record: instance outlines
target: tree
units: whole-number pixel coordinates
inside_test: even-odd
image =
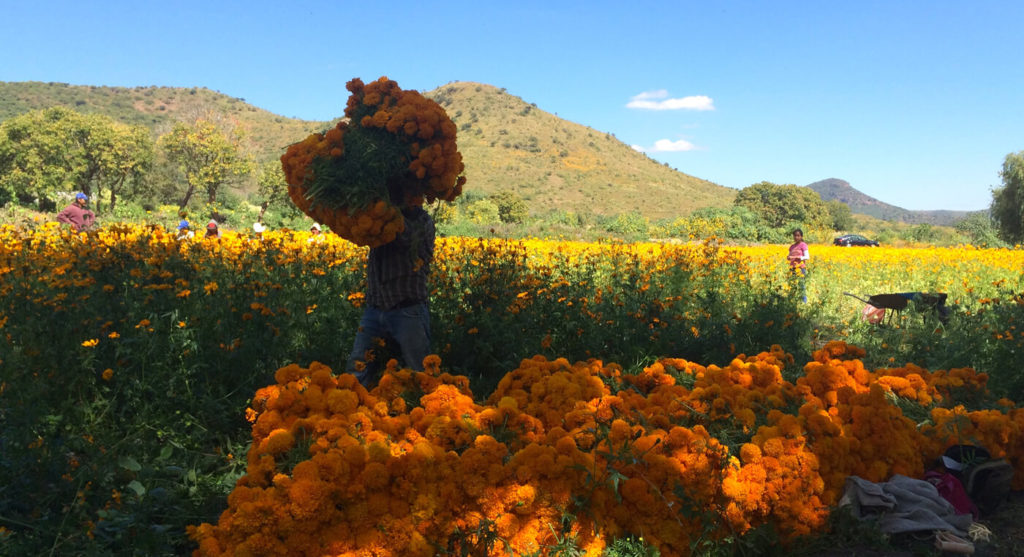
[[[154,157],[154,145],[150,133],[145,127],[124,125],[101,115],[85,115],[84,120],[85,126],[76,134],[82,151],[83,177],[93,190],[99,208],[104,193],[106,194],[111,210],[115,209],[118,196],[129,182],[135,185],[136,191],[143,183],[142,178],[152,168]]]
[[[695,238],[702,239],[716,237],[732,240],[740,240],[752,242],[774,241],[775,237],[774,231],[767,227],[761,216],[745,206],[734,206],[730,208],[723,208],[707,207],[696,210],[682,223],[686,235]]]
[[[795,222],[811,227],[831,227],[830,213],[818,194],[809,188],[791,184],[780,185],[765,181],[746,187],[738,193],[734,201],[734,205],[747,207],[760,216],[770,227],[777,228]]]
[[[491,200],[487,198],[483,198],[465,205],[463,212],[468,220],[477,224],[493,224],[500,221],[499,211],[497,205]]]
[[[152,163],[153,143],[146,128],[121,124],[106,116],[81,114],[64,107],[53,107],[14,117],[0,124],[0,193],[2,201],[18,199],[24,202],[34,201],[40,209],[51,207],[58,193],[79,190],[95,198],[99,209],[102,196],[106,191],[113,209],[118,191],[130,181],[138,185],[141,177]]]
[[[185,175],[187,188],[179,205],[179,209],[185,209],[197,189],[205,190],[208,204],[214,204],[220,187],[234,178],[248,173],[250,169],[249,160],[241,155],[239,134],[223,132],[214,122],[201,119],[192,123],[178,122],[169,133],[160,138],[159,143],[166,152],[170,160],[178,165]]]
[[[297,213],[297,208],[290,200],[288,193],[288,187],[280,161],[272,160],[261,164],[257,171],[257,189],[256,196],[260,206],[259,218],[261,222],[266,211],[271,205],[275,206],[290,207]]]
[[[994,226],[991,217],[985,212],[979,212],[971,214],[965,218],[955,223],[954,228],[961,235],[967,238],[968,242],[973,245],[979,247],[988,247],[992,248],[1005,247],[1005,243],[999,239],[998,232]]]
[[[855,224],[850,207],[847,204],[837,200],[832,200],[825,202],[831,221],[832,229],[836,231],[843,231],[850,230]]]
[[[497,193],[491,196],[491,200],[497,205],[500,220],[504,223],[511,223],[516,224],[523,223],[527,218],[529,211],[527,204],[521,197],[513,192],[505,190]]]
[[[1002,238],[1010,244],[1020,244],[1024,239],[1024,150],[1006,155],[1000,175],[1003,181],[1002,187],[993,190],[993,198],[990,211],[992,218],[995,222]]]
[[[53,202],[58,192],[75,190],[79,185],[77,169],[80,164],[69,144],[71,135],[69,121],[78,115],[65,107],[30,112],[7,120],[0,124],[0,188],[7,200],[16,199],[22,202],[34,201],[41,210]]]

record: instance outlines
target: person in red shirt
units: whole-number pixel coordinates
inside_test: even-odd
[[[217,221],[212,218],[208,223],[206,227],[206,232],[204,237],[209,238],[221,238],[221,233]]]
[[[70,205],[61,211],[57,216],[58,221],[70,225],[74,231],[79,232],[87,230],[93,226],[95,222],[95,214],[90,210],[86,209],[88,202],[88,196],[81,192],[76,194],[75,201]]]
[[[789,248],[789,252],[787,258],[792,272],[800,274],[800,284],[803,302],[807,303],[806,288],[806,276],[807,272],[806,263],[809,259],[809,252],[807,244],[803,240],[803,234],[802,229],[798,228],[793,231],[794,242]]]

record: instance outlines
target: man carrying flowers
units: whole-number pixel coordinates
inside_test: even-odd
[[[290,197],[299,209],[343,238],[370,248],[367,264],[366,304],[347,367],[367,388],[375,382],[382,362],[374,354],[375,346],[389,341],[399,347],[404,366],[422,371],[422,361],[430,352],[430,333],[427,281],[434,248],[435,230],[433,221],[422,205],[439,200],[452,201],[462,193],[464,165],[456,144],[456,127],[440,105],[415,91],[402,90],[395,81],[383,77],[366,85],[358,77],[345,84],[351,93],[345,109],[345,119],[323,133],[316,133],[288,147],[281,159]]]
[[[371,388],[377,379],[382,363],[373,353],[379,339],[397,345],[405,368],[423,371],[423,360],[430,352],[430,321],[427,282],[435,245],[435,227],[432,217],[419,205],[402,207],[401,213],[405,222],[404,230],[390,242],[370,249],[367,262],[367,283],[365,295],[366,303],[348,362],[347,371],[354,374],[365,387]]]

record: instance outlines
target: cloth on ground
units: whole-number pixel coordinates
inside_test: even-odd
[[[959,536],[965,535],[974,518],[969,514],[959,514],[949,501],[943,498],[931,483],[895,474],[888,482],[875,483],[856,476],[848,476],[839,507],[851,505],[853,515],[860,519],[877,518],[880,531],[891,534],[910,532],[943,530],[950,531]]]

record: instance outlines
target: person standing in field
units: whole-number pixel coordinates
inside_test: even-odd
[[[194,232],[192,231],[190,223],[186,220],[182,219],[178,224],[176,228],[176,240],[188,240],[194,238]]]
[[[809,252],[807,244],[803,240],[803,234],[802,229],[797,228],[792,232],[794,243],[790,245],[787,259],[791,270],[794,274],[799,272],[800,278],[800,284],[803,302],[807,303],[806,288],[807,261],[809,260]]]
[[[217,221],[212,218],[208,223],[206,227],[206,232],[204,236],[206,238],[221,238],[221,233]]]
[[[311,226],[309,230],[310,234],[306,241],[307,243],[312,244],[319,244],[324,242],[324,235],[321,228],[320,224],[314,222]]]
[[[260,221],[258,221],[253,224],[254,237],[253,238],[257,241],[263,242],[264,237],[264,233],[268,228]]]
[[[398,346],[404,367],[419,371],[423,370],[423,360],[430,352],[430,320],[427,283],[435,246],[435,226],[432,218],[421,206],[402,208],[406,228],[392,242],[370,249],[367,262],[367,281],[364,310],[347,364],[347,371],[355,375],[363,386],[370,388],[376,383],[383,363],[373,350],[382,340]]]
[[[57,220],[62,223],[69,224],[75,232],[81,232],[87,230],[93,226],[95,222],[95,214],[90,210],[86,208],[88,201],[88,196],[81,192],[76,194],[74,202],[61,211],[57,216]]]

